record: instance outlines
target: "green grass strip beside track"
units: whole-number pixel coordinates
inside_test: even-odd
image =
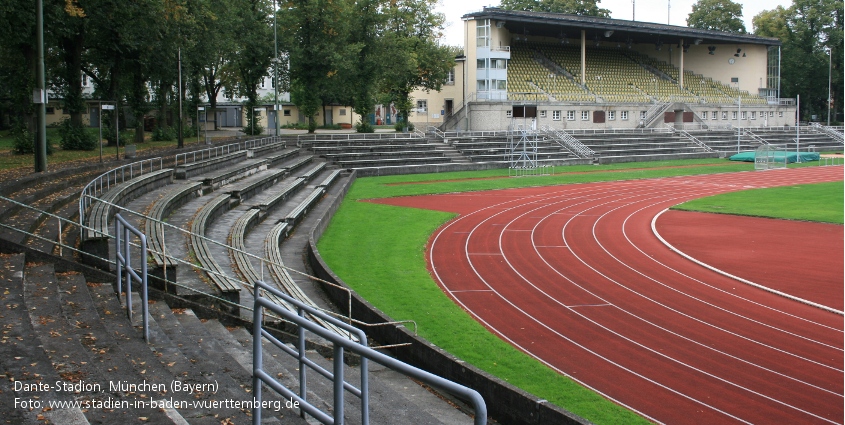
[[[839,224],[843,224],[843,182],[838,182],[759,189],[754,189],[717,195],[693,200],[677,206],[672,209],[740,215],[811,221]]]
[[[425,257],[426,244],[435,230],[455,216],[448,213],[359,202],[365,199],[524,187],[718,173],[753,170],[753,164],[713,159],[588,166],[557,167],[553,176],[507,178],[507,170],[376,177],[357,179],[318,245],[321,254],[333,271],[360,294],[395,320],[416,320],[421,336],[458,357],[520,388],[598,424],[626,424],[649,423],[645,419],[583,387],[516,349],[488,331],[442,293],[428,272]],[[409,182],[429,182],[424,184],[401,184]]]

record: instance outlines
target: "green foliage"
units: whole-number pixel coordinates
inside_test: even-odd
[[[553,13],[562,13],[573,14],[583,16],[592,16],[610,18],[610,10],[601,8],[598,5],[602,0],[502,0],[500,8],[510,10],[540,12]]]
[[[831,117],[835,122],[837,116],[841,116],[843,92],[843,15],[843,0],[794,0],[792,5],[788,8],[779,7],[759,13],[753,20],[755,35],[778,38],[782,42],[781,79],[782,97],[792,97],[801,96],[801,106],[802,120],[808,120],[812,114],[826,117],[828,106],[828,76],[830,71],[831,79],[831,97],[834,101]],[[828,48],[832,56],[827,55]]]
[[[13,150],[16,154],[23,155],[30,155],[35,153],[35,135],[28,130],[24,125],[15,125],[9,133],[13,140]],[[50,153],[50,146],[48,142],[48,153]]]
[[[176,140],[178,136],[176,128],[171,127],[167,126],[157,127],[153,130],[152,135],[152,141],[169,141]],[[183,136],[185,136],[184,133],[183,131]]]
[[[96,149],[97,144],[97,140],[95,136],[91,134],[85,126],[75,124],[69,119],[63,119],[59,126],[59,131],[61,138],[60,143],[60,147],[65,150],[84,150],[88,151]]]
[[[285,124],[280,126],[280,128],[289,129],[306,130],[309,126],[305,123],[293,122],[295,123],[291,123]]]
[[[413,123],[403,120],[397,122],[394,127],[397,132],[401,132],[406,130],[407,128],[407,131],[413,131],[415,127]]]
[[[690,28],[713,30],[744,34],[746,31],[742,18],[742,5],[729,0],[699,0],[692,6],[692,12],[688,15],[687,24]]]
[[[375,129],[369,122],[362,119],[362,120],[358,122],[355,126],[357,132],[360,133],[374,133]]]
[[[242,129],[243,132],[248,135],[258,135],[263,134],[264,129],[263,126],[259,125],[256,119],[256,122],[251,122],[253,123],[248,122],[248,125]]]

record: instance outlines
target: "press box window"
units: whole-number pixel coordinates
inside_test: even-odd
[[[628,111],[620,111],[620,119],[623,120],[628,120]]]
[[[589,121],[589,111],[581,111],[581,120],[584,121]]]
[[[567,111],[567,121],[574,121],[575,119],[575,111]]]
[[[561,111],[557,110],[553,111],[552,112],[552,119],[555,121],[560,121],[561,119]]]
[[[608,120],[615,120],[615,111],[608,111]]]

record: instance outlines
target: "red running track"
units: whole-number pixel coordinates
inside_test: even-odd
[[[843,316],[755,288],[693,263],[668,249],[651,231],[652,218],[668,207],[692,199],[741,189],[842,180],[841,167],[815,167],[809,168],[572,185],[554,187],[387,199],[378,202],[461,213],[432,236],[427,254],[432,274],[444,291],[492,332],[561,373],[657,422],[676,424],[771,423],[843,423]],[[842,286],[842,273],[825,277],[825,285]]]

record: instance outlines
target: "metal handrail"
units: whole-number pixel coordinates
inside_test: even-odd
[[[154,171],[154,166],[157,160],[159,170],[163,169],[163,158],[157,157],[131,163],[108,171],[95,178],[82,189],[79,200],[79,224],[81,225],[85,222],[86,212],[93,202],[91,200],[98,200],[97,196],[110,189],[112,185],[116,185],[127,180],[127,169],[129,174],[128,179],[132,179],[136,176],[135,169],[138,168],[137,176]],[[144,164],[149,163],[148,171],[144,172]]]
[[[591,149],[564,131],[557,130],[548,126],[543,126],[540,131],[545,135],[550,136],[556,142],[580,158],[585,159],[594,157],[597,154]]]
[[[487,411],[485,401],[478,392],[472,389],[402,362],[372,349],[366,346],[366,336],[363,331],[348,325],[318,311],[310,311],[308,306],[302,304],[262,282],[257,282],[255,287],[253,317],[253,393],[257,402],[253,410],[253,424],[257,425],[261,423],[262,383],[287,398],[298,402],[301,410],[323,423],[340,425],[344,423],[344,391],[346,390],[361,398],[361,422],[365,425],[369,424],[368,400],[369,398],[368,377],[368,360],[374,361],[384,366],[469,401],[475,410],[474,425],[485,425],[487,421]],[[312,366],[305,361],[304,334],[306,330],[333,343],[333,374],[325,371],[333,382],[334,396],[333,416],[329,415],[307,401],[307,390],[305,366]],[[300,362],[300,382],[299,395],[284,386],[275,378],[263,370],[263,355],[262,336],[287,353],[298,358]],[[299,339],[297,350],[291,349],[271,335],[262,325],[263,307],[294,323],[298,328]],[[356,389],[344,381],[344,353],[345,349],[361,357],[361,389]],[[306,311],[344,328],[359,335],[361,343],[353,342],[329,331],[304,317]],[[261,290],[270,292],[297,306],[298,312],[294,313],[286,310],[261,295]]]
[[[713,152],[713,150],[707,145],[688,132],[683,128],[675,130],[686,138],[705,150],[707,152]]]
[[[240,142],[194,151],[177,154],[175,157],[175,166],[185,165],[236,152],[243,150],[241,142]]]
[[[845,135],[841,132],[833,129],[827,126],[824,126],[818,123],[812,123],[811,126],[815,129],[824,133],[830,136],[835,140],[841,142],[845,141]]]
[[[142,311],[144,340],[149,344],[149,317],[147,267],[146,255],[147,249],[146,237],[142,232],[135,228],[118,213],[115,217],[115,256],[118,298],[121,296],[123,279],[125,273],[126,295],[126,307],[129,320],[132,321],[132,285],[133,281],[141,284]],[[132,266],[132,260],[130,238],[131,233],[140,240],[141,269],[139,274]]]

